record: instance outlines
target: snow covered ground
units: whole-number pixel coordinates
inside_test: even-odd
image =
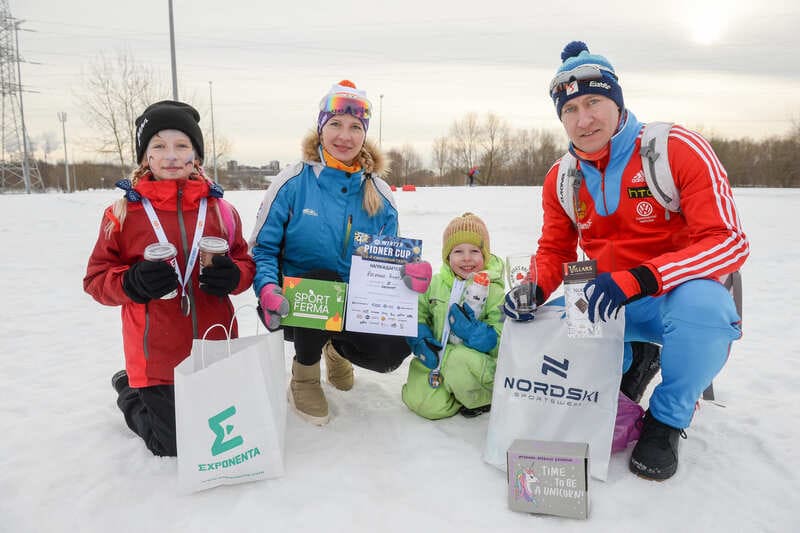
[[[286,477],[190,494],[178,494],[176,460],[153,457],[125,424],[108,379],[123,363],[118,309],[100,306],[83,292],[81,282],[104,207],[121,194],[110,190],[63,195],[0,195],[0,284],[2,305],[0,483],[0,532],[267,531],[557,531],[800,531],[797,445],[800,440],[800,331],[797,308],[800,235],[795,229],[800,190],[751,189],[735,191],[743,223],[753,251],[743,270],[745,337],[734,345],[730,361],[714,383],[719,403],[703,402],[682,446],[678,474],[664,484],[642,480],[627,471],[628,451],[612,456],[608,482],[591,482],[591,513],[588,522],[515,513],[507,510],[505,475],[480,460],[488,416],[468,420],[458,416],[438,422],[423,420],[406,409],[399,398],[407,363],[391,375],[381,375],[357,369],[355,389],[343,393],[324,385],[332,410],[331,424],[318,429],[289,414],[286,442]],[[499,188],[440,188],[396,193],[401,213],[401,234],[424,240],[424,256],[439,268],[442,228],[452,217],[469,210],[484,218],[492,236],[492,250],[499,255],[534,250],[541,221],[539,187]],[[241,213],[248,235],[263,193],[254,191],[225,194]],[[255,332],[255,313],[245,312],[240,325],[242,333]],[[255,302],[251,292],[236,297],[235,305]],[[287,343],[287,372],[293,352]]]

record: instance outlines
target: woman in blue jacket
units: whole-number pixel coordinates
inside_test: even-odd
[[[288,303],[281,293],[282,276],[348,281],[355,232],[396,236],[398,227],[398,213],[390,188],[378,175],[385,167],[383,156],[375,146],[366,140],[371,108],[365,93],[347,79],[331,87],[320,103],[316,131],[311,132],[303,141],[303,160],[283,170],[271,183],[260,206],[251,244],[256,266],[254,289],[259,298],[264,320],[270,330],[279,329],[280,318],[288,313]],[[349,332],[334,332],[295,327],[285,329],[286,339],[294,342],[295,352],[288,401],[301,417],[314,424],[323,425],[329,420],[328,405],[320,384],[320,355],[325,354],[328,381],[339,390],[349,390],[353,385],[353,371],[351,362],[361,367],[380,372],[389,372],[398,367],[410,352],[403,337]]]

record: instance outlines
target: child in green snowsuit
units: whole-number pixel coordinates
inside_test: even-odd
[[[419,320],[417,337],[407,339],[416,357],[410,363],[408,379],[402,390],[402,399],[411,410],[428,419],[439,419],[452,416],[458,412],[467,417],[477,416],[490,408],[500,333],[502,328],[502,313],[499,308],[504,297],[503,262],[490,252],[488,231],[482,219],[471,213],[466,213],[450,221],[443,235],[442,257],[444,262],[439,272],[433,278],[427,291],[419,296]],[[468,305],[457,305],[464,281],[482,270],[487,272],[490,280],[488,294],[483,308],[477,318]],[[442,383],[435,389],[429,383],[429,373],[439,365]],[[446,348],[441,350],[442,335],[447,321],[450,330]],[[453,343],[453,334],[463,341],[458,344]]]

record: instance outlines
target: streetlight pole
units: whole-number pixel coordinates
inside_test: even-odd
[[[178,100],[177,76],[176,69],[175,41],[174,32],[174,28],[173,5],[172,0],[168,0],[169,8],[169,25],[170,35],[171,57],[172,78],[173,92],[173,100]]]
[[[58,112],[57,114],[58,118],[62,124],[62,132],[64,148],[64,160],[65,172],[66,192],[70,192],[70,182],[68,161],[67,152],[67,145],[65,129],[65,123],[67,119],[67,112]]]
[[[218,183],[217,170],[217,154],[215,144],[215,132],[214,117],[213,100],[212,81],[209,81],[209,92],[211,112],[212,138],[213,169],[213,178],[215,183]]]
[[[380,94],[379,116],[379,147],[382,148],[382,105],[384,94]]]

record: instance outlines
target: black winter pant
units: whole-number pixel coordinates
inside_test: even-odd
[[[131,430],[143,439],[148,449],[156,456],[177,456],[174,385],[159,385],[150,387],[138,388],[126,387],[122,389],[117,400],[117,404],[123,413],[127,424]]]
[[[396,369],[410,353],[410,349],[404,337],[350,332],[346,331],[338,332],[295,327],[285,327],[284,332],[285,339],[294,342],[296,362],[305,365],[312,365],[320,361],[322,348],[329,339],[338,353],[355,365],[370,370],[383,373],[390,372]],[[313,270],[298,277],[331,281],[342,281],[336,273],[328,270]]]
[[[287,340],[294,340],[296,362],[305,365],[312,365],[320,361],[322,347],[328,340],[332,341],[333,346],[339,354],[357,366],[370,370],[383,373],[390,372],[396,369],[410,353],[410,349],[404,337],[349,332],[345,331],[337,332],[303,328],[285,328],[285,336]]]

